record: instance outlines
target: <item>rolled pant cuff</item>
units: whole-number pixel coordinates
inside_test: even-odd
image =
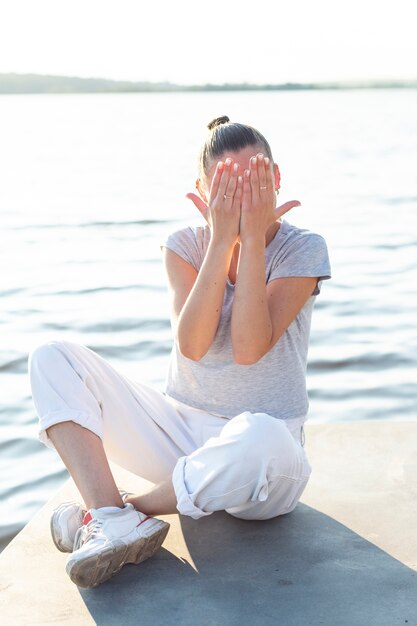
[[[72,421],[91,431],[102,439],[103,434],[97,419],[93,416],[82,411],[72,410],[65,411],[65,415],[63,418],[63,410],[48,412],[45,416],[39,417],[39,426],[38,439],[46,446],[50,448],[55,449],[53,444],[46,431],[50,427],[59,423],[68,421]]]
[[[185,484],[185,466],[187,458],[186,456],[179,458],[173,470],[172,479],[174,489],[177,499],[177,507],[176,507],[180,514],[192,517],[194,520],[211,514],[213,512],[206,512],[196,507],[187,491]]]

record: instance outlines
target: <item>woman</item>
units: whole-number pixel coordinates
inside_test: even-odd
[[[94,587],[118,572],[124,563],[138,563],[154,554],[161,545],[170,525],[153,516],[177,512],[197,519],[220,509],[242,519],[267,519],[293,511],[312,472],[301,440],[308,407],[305,373],[312,308],[322,280],[331,277],[327,249],[322,237],[278,219],[297,202],[275,209],[276,193],[280,186],[280,174],[267,141],[256,129],[220,117],[209,124],[209,134],[201,152],[197,188],[200,195],[188,194],[206,220],[208,225],[177,230],[162,246],[172,305],[171,317],[174,339],[165,395],[125,377],[88,347],[68,341],[51,341],[36,348],[28,357],[34,403],[40,420],[39,440],[58,451],[80,492],[85,504],[64,503],[54,511],[51,521],[52,536],[59,549],[70,552],[66,568],[71,579],[80,586]],[[107,458],[156,484],[147,493],[137,496],[117,489]]]

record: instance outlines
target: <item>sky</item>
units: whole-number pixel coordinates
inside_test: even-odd
[[[0,72],[51,74],[139,81],[168,81],[183,84],[238,82],[263,83],[417,79],[417,41],[413,11],[414,0],[352,0],[345,2],[334,0],[233,0],[214,0],[202,2],[193,0],[0,0]]]

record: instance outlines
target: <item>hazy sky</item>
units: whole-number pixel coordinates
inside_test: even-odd
[[[227,82],[268,82],[385,79],[417,79],[417,41],[413,11],[414,0],[352,0],[343,2],[336,0],[262,0],[244,1],[214,0],[202,2],[195,0],[117,0],[0,0],[0,72],[36,73],[101,77],[119,79],[161,81],[165,80],[182,83]]]

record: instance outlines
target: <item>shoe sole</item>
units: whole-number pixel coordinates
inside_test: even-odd
[[[113,546],[103,550],[99,555],[94,555],[73,562],[67,563],[66,570],[70,578],[77,586],[85,588],[91,588],[99,585],[109,579],[120,571],[125,564],[138,564],[153,556],[161,546],[169,530],[170,524],[158,519],[159,524],[150,536],[140,537],[134,542],[128,545],[121,542],[117,546],[115,541]]]

